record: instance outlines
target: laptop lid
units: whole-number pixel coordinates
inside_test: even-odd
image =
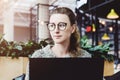
[[[104,64],[104,60],[101,58],[30,58],[30,68],[29,66],[30,72],[30,76],[29,74],[30,80],[82,80],[80,79],[85,80],[103,80],[103,74]]]

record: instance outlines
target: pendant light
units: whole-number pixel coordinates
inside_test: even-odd
[[[114,9],[110,9],[112,10],[108,13],[107,18],[110,19],[115,19],[119,18],[119,16],[115,11]]]
[[[109,40],[110,38],[107,33],[104,33],[102,37],[102,40]]]
[[[92,24],[92,31],[95,32],[96,31],[96,27],[95,24]]]

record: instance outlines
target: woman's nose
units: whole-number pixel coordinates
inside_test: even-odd
[[[59,29],[57,25],[54,31],[56,32],[59,32]]]

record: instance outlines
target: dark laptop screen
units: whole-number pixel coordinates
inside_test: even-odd
[[[30,58],[30,68],[29,66],[30,72],[30,80],[102,80],[103,78],[104,61],[103,59],[97,58]]]

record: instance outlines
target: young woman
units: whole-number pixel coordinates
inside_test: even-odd
[[[73,11],[65,7],[59,7],[61,8],[57,8],[53,10],[50,16],[50,20],[48,26],[48,28],[50,32],[51,37],[53,40],[54,45],[53,43],[53,45],[49,45],[42,49],[38,50],[33,53],[32,58],[57,58],[76,57],[91,57],[91,55],[85,51],[80,48],[80,42],[79,44],[80,39],[78,30],[76,24],[76,19],[75,14],[72,12]],[[27,70],[26,76],[26,80],[28,80],[28,76],[29,72]]]
[[[73,12],[69,9],[64,7],[59,7],[61,8],[56,8],[56,9],[52,11],[50,18],[50,20],[48,26],[49,31],[54,43],[54,45],[49,45],[46,47],[42,49],[36,51],[32,56],[33,57],[39,58],[42,57],[91,57],[91,55],[85,51],[80,49],[80,42],[79,44],[80,39],[78,30],[76,24],[76,18]]]

